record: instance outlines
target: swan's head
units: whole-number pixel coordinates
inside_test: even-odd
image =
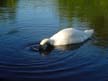
[[[46,50],[50,45],[51,47],[50,40],[50,39],[47,38],[43,39],[40,43],[40,50]]]
[[[49,40],[50,39],[46,38],[44,39],[40,42],[41,47],[42,46],[43,46],[47,44],[49,44]]]
[[[39,52],[42,54],[47,55],[48,54],[53,50],[54,46],[52,45],[52,41],[50,39],[46,38],[44,39],[40,42]]]

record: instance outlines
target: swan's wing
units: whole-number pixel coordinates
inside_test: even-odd
[[[54,45],[63,45],[75,43],[79,43],[82,42],[87,39],[87,37],[85,33],[83,32],[85,31],[82,31],[74,29],[65,29],[67,30],[63,30],[53,35],[50,39],[54,41]]]

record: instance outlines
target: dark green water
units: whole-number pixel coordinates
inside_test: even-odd
[[[38,81],[107,81],[108,79],[108,1],[106,0],[0,0],[0,81],[10,80],[13,81],[24,81],[22,80],[29,81],[33,81],[31,80]],[[52,50],[47,56],[42,56],[39,52],[33,51],[29,48],[33,45],[36,45],[44,38],[52,36],[55,33],[60,30],[64,28],[67,28],[70,27],[81,29],[94,29],[95,31],[92,40],[89,40],[77,48],[71,48],[71,50],[66,50],[64,51],[56,49]]]

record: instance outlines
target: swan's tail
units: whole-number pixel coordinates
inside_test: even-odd
[[[91,37],[94,32],[94,30],[92,29],[88,30],[83,31],[89,36],[87,37]]]

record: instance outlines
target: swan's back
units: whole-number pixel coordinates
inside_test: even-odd
[[[87,39],[92,35],[93,31],[94,30],[87,30],[83,31],[72,28],[67,28],[65,29],[64,29],[60,31],[51,37],[50,39],[54,41],[53,44],[54,45],[65,45],[69,44],[78,43],[82,42]]]

